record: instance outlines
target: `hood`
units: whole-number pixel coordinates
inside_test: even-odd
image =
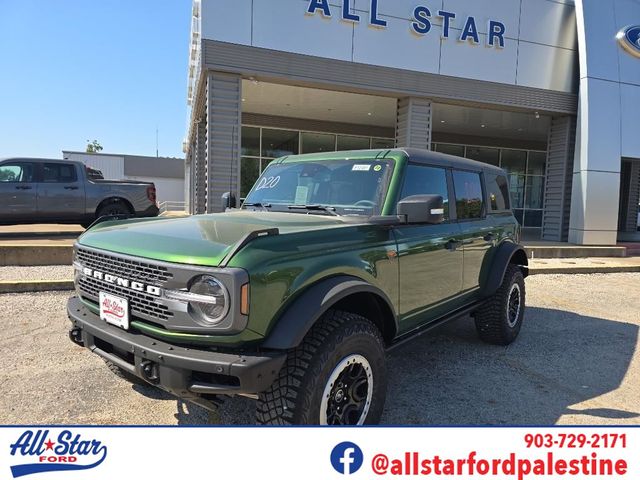
[[[253,231],[274,228],[278,228],[281,234],[315,230],[348,225],[343,217],[286,213],[237,210],[232,212],[174,218],[160,218],[101,223],[87,231],[79,238],[78,243],[82,245],[123,254],[169,262],[207,266],[217,266],[234,245],[245,235]]]

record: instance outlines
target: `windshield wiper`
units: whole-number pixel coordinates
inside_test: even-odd
[[[340,216],[336,211],[335,207],[325,206],[317,204],[313,204],[309,205],[289,205],[287,208],[291,210],[297,210],[318,211],[322,211],[327,213],[333,216]]]
[[[272,206],[271,204],[267,203],[264,204],[260,202],[257,202],[253,203],[244,203],[242,208],[247,207],[253,207],[260,208],[265,211],[268,211]]]

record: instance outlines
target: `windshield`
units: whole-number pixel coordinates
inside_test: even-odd
[[[394,164],[388,160],[330,160],[308,161],[293,163],[271,164],[259,178],[245,200],[244,208],[251,207],[267,208],[280,211],[315,212],[322,214],[332,212],[342,215],[380,215]]]

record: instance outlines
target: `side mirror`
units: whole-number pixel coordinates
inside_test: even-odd
[[[441,224],[444,220],[444,204],[443,197],[439,195],[416,195],[404,198],[398,203],[397,210],[398,215],[405,216],[407,223],[412,224],[418,224],[422,223],[431,224]]]
[[[221,196],[222,204],[222,210],[225,211],[230,208],[235,208],[236,206],[236,199],[234,195],[230,192],[226,192]]]

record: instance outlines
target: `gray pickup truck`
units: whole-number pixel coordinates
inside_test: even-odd
[[[120,180],[116,181],[99,179],[81,162],[61,160],[26,158],[10,158],[0,160],[0,224],[51,223],[79,223],[86,227],[98,218],[107,215],[132,215],[140,217],[150,217],[158,215],[155,184],[147,182]]]

